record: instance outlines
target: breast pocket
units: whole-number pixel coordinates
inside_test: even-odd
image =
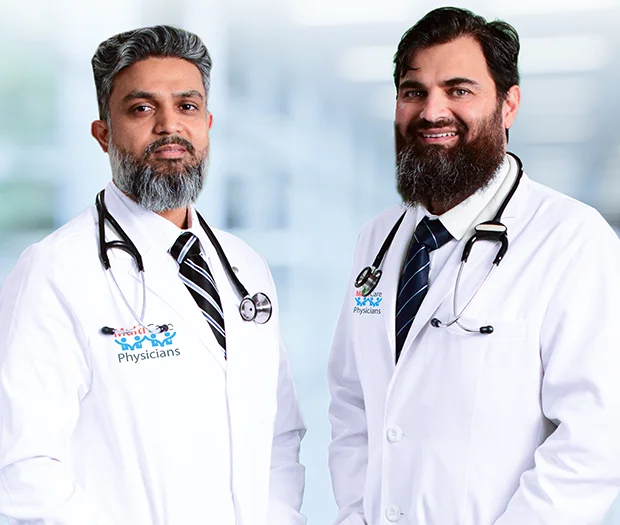
[[[516,339],[525,337],[528,331],[528,323],[526,319],[504,320],[495,319],[491,316],[486,319],[482,318],[464,317],[458,321],[444,329],[451,334],[458,337],[468,337],[473,339],[471,340],[483,339],[489,342],[501,339]]]
[[[439,377],[450,378],[449,381],[456,391],[474,398],[481,379],[490,371],[498,378],[508,378],[512,375],[518,374],[527,354],[534,358],[537,354],[537,345],[530,332],[528,319],[502,319],[489,314],[489,317],[477,316],[464,316],[459,320],[460,326],[456,322],[446,327],[435,327],[430,324],[424,331],[419,349],[426,369]],[[482,327],[492,327],[491,333],[479,333]],[[444,315],[440,320],[447,322],[449,318]],[[473,331],[468,332],[463,327]]]

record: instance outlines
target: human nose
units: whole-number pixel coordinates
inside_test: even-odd
[[[419,117],[429,122],[435,122],[449,117],[449,111],[446,98],[442,93],[436,92],[429,93],[424,102],[424,105],[420,114]]]
[[[179,134],[181,130],[179,116],[173,108],[161,107],[157,110],[154,130],[156,134],[160,135]]]

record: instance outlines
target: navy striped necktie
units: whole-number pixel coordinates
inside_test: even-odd
[[[438,219],[432,220],[426,216],[417,226],[407,253],[407,257],[400,276],[396,306],[396,361],[398,361],[405,340],[411,325],[427,292],[430,263],[429,252],[439,248],[453,238]]]
[[[206,262],[200,252],[200,242],[194,234],[186,231],[179,236],[170,250],[171,254],[179,264],[179,276],[194,299],[211,328],[221,348],[226,359],[226,340],[223,313],[219,294],[215,282]]]

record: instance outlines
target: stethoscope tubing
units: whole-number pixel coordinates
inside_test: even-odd
[[[462,274],[463,273],[466,261],[461,261],[455,285],[455,290],[453,300],[453,313],[454,319],[445,323],[442,323],[442,326],[448,327],[456,324],[465,331],[472,332],[479,332],[479,329],[471,329],[466,327],[459,322],[461,318],[474,300],[489,278],[498,264],[492,264],[484,279],[466,304],[457,315],[458,308],[457,306],[458,302],[458,292],[460,288],[460,282]]]

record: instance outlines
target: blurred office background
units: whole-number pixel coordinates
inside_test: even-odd
[[[212,223],[240,236],[267,257],[279,288],[284,335],[292,358],[301,404],[309,430],[303,445],[302,461],[307,465],[307,490],[303,509],[311,525],[330,525],[335,513],[327,467],[328,423],[328,395],[325,373],[330,343],[347,281],[355,238],[362,225],[384,208],[398,201],[394,186],[392,128],[395,92],[392,82],[392,56],[402,33],[428,10],[444,4],[421,0],[176,0],[108,0],[104,2],[31,0],[0,5],[0,283],[11,269],[23,247],[38,240],[88,206],[109,178],[108,160],[90,136],[90,123],[98,114],[89,61],[98,43],[113,34],[139,26],[166,22],[199,33],[211,51],[214,61],[210,106],[214,116],[209,183],[198,205]],[[521,111],[511,135],[511,149],[521,155],[530,177],[597,207],[616,229],[620,230],[620,138],[617,125],[620,114],[620,0],[474,0],[449,4],[467,7],[489,18],[503,17],[517,27],[522,39],[521,65],[523,96]],[[620,503],[616,517],[612,511],[606,523],[620,524]]]

